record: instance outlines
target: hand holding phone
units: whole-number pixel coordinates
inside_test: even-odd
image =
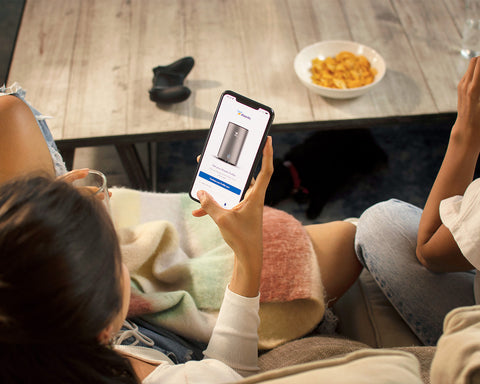
[[[231,291],[246,297],[255,297],[259,292],[263,259],[263,239],[262,230],[265,193],[273,171],[273,151],[271,138],[267,137],[263,150],[263,155],[261,169],[254,183],[249,187],[244,199],[232,210],[226,210],[219,206],[207,192],[201,190],[198,195],[201,201],[201,207],[191,212],[194,217],[201,217],[207,214],[215,221],[225,241],[233,251],[235,255],[234,267],[229,285]]]
[[[198,202],[197,194],[198,190],[206,190],[223,208],[231,209],[242,200],[249,185],[262,151],[263,146],[274,117],[274,111],[267,106],[231,91],[225,91],[220,98],[191,188],[189,193],[191,198]]]

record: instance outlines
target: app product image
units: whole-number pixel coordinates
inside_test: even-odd
[[[248,130],[234,123],[229,122],[227,128],[217,155],[217,159],[218,158],[232,165],[236,166],[239,158],[248,133]]]

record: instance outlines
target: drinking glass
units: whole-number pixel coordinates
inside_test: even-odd
[[[461,53],[463,57],[468,58],[472,58],[480,55],[480,0],[465,0],[465,18],[462,38],[462,42]]]
[[[90,169],[86,177],[73,181],[73,185],[78,188],[85,188],[85,190],[92,194],[100,200],[105,208],[109,214],[111,214],[110,205],[110,198],[108,189],[106,176],[102,172],[95,170]]]

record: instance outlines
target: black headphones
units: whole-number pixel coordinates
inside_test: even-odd
[[[149,92],[151,101],[164,104],[177,103],[184,101],[190,96],[191,90],[183,85],[184,80],[193,67],[194,65],[194,59],[188,56],[178,60],[166,66],[158,66],[153,69],[154,76],[153,79],[153,85]]]

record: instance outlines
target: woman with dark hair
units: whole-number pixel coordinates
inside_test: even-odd
[[[262,261],[262,219],[264,194],[273,169],[271,138],[265,146],[261,172],[246,198],[233,210],[227,211],[218,206],[208,194],[200,192],[198,196],[203,206],[193,213],[197,216],[210,215],[218,225],[225,240],[234,251],[235,265],[215,329],[205,354],[207,359],[189,362],[184,365],[173,365],[162,362],[162,353],[149,355],[147,363],[144,355],[139,359],[131,353],[127,359],[110,348],[109,341],[120,328],[127,313],[130,295],[129,273],[121,262],[118,242],[113,225],[105,209],[96,199],[60,180],[55,181],[47,177],[25,177],[4,183],[0,188],[0,301],[0,374],[1,382],[134,382],[148,375],[148,382],[163,379],[167,382],[176,382],[179,377],[186,381],[208,377],[210,382],[237,380],[242,377],[231,368],[235,368],[245,374],[256,372],[259,289]]]
[[[0,382],[103,382],[136,382],[135,374],[128,362],[109,347],[108,342],[111,333],[119,329],[128,308],[129,288],[129,272],[121,265],[120,252],[113,225],[102,205],[93,199],[84,196],[65,182],[53,181],[46,177],[32,177],[6,182],[0,188]]]
[[[95,198],[81,193],[66,182],[85,175],[85,170],[67,173],[46,125],[36,111],[25,103],[22,94],[8,95],[0,89],[0,366],[0,382],[135,382],[194,383],[235,382],[243,376],[257,372],[259,308],[259,291],[263,249],[262,226],[265,192],[273,170],[273,151],[270,137],[264,148],[261,171],[243,201],[231,210],[223,210],[207,193],[199,192],[201,207],[192,212],[195,217],[210,215],[217,225],[225,241],[235,253],[233,273],[203,360],[174,365],[166,356],[154,349],[141,352],[111,346],[110,341],[121,327],[128,308],[130,279],[126,268],[122,266],[117,236],[110,218]],[[355,280],[361,269],[353,250],[355,226],[345,221],[306,227],[316,252],[327,302],[332,303],[341,296]]]

